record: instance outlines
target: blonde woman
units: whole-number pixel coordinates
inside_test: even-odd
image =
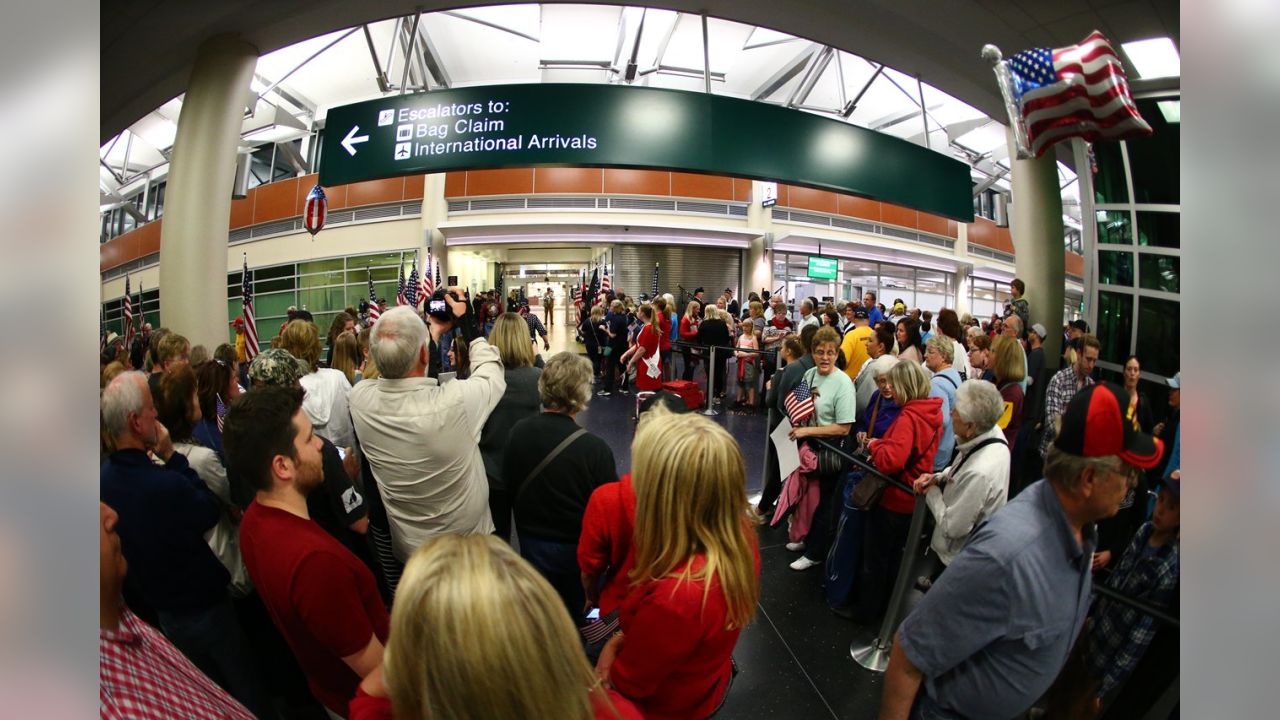
[[[713,353],[714,365],[709,365],[708,374],[715,374],[715,389],[708,388],[708,394],[714,393],[717,398],[723,398],[725,383],[725,370],[730,348],[734,345],[731,332],[732,321],[727,322],[722,316],[723,312],[713,305],[706,305],[704,312],[704,318],[699,327],[698,341],[705,346],[719,348]],[[708,353],[712,352],[709,348]]]
[[[307,320],[293,320],[288,323],[281,335],[279,346],[305,363],[310,371],[299,380],[305,392],[303,408],[314,427],[314,432],[340,447],[352,447],[354,443],[354,433],[348,403],[351,384],[341,371],[330,368],[319,368],[321,348],[317,325]]]
[[[1004,412],[997,424],[1002,430],[1008,446],[1013,447],[1022,424],[1024,401],[1025,397],[1021,382],[1026,376],[1026,358],[1021,343],[1016,338],[1001,334],[995,338],[992,344],[990,367],[995,376],[995,384],[1005,404]]]
[[[354,332],[350,331],[344,331],[335,337],[331,351],[330,367],[340,371],[346,376],[348,383],[353,385],[356,381],[356,375],[362,362],[358,345],[358,341]]]
[[[690,300],[686,307],[685,314],[681,319],[678,328],[680,342],[695,344],[699,339],[700,311],[701,307],[699,302]],[[682,348],[683,364],[682,381],[692,381],[699,355],[697,351],[686,348]]]
[[[744,461],[736,441],[719,425],[698,414],[674,414],[656,407],[642,419],[633,447],[632,479],[636,497],[632,589],[620,608],[620,631],[605,647],[595,670],[604,681],[636,704],[646,718],[706,718],[723,702],[732,678],[731,654],[742,629],[751,621],[759,596],[759,556],[746,497]]]
[[[760,350],[759,336],[754,322],[750,319],[741,322],[742,332],[734,346],[740,349],[734,352],[737,359],[737,396],[733,406],[737,407],[742,405],[744,391],[747,397],[747,404],[752,407],[756,407],[756,399],[760,359],[760,355],[746,350]]]
[[[496,534],[505,541],[509,541],[511,533],[511,500],[502,469],[503,455],[513,428],[520,420],[537,415],[540,409],[538,384],[542,371],[534,366],[535,354],[529,338],[528,325],[520,315],[508,312],[499,316],[488,341],[498,350],[503,363],[506,388],[503,395],[485,423],[481,436],[479,446],[489,484],[489,504]]]
[[[446,718],[453,720],[522,720],[528,718],[640,720],[641,716],[628,701],[601,688],[583,654],[578,636],[556,593],[541,576],[506,545],[492,536],[443,535],[416,549],[399,582],[383,664],[365,679],[350,706],[350,720],[394,717],[403,720]]]

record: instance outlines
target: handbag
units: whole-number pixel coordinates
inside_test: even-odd
[[[887,479],[878,474],[866,474],[854,488],[850,498],[853,505],[861,510],[869,511],[875,508],[880,502],[883,495],[889,484]],[[914,453],[909,458],[904,468],[909,469],[919,460],[919,456]],[[932,442],[936,442],[941,429],[938,429]]]

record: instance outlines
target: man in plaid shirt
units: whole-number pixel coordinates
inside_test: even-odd
[[[1168,607],[1177,596],[1179,581],[1180,473],[1175,471],[1158,495],[1152,520],[1141,526],[1118,564],[1106,582],[1107,586],[1126,595],[1159,607]],[[1089,637],[1090,641],[1088,657],[1089,666],[1099,684],[1095,694],[1100,699],[1106,698],[1129,676],[1156,635],[1158,620],[1133,608],[1102,598],[1097,604]]]
[[[253,714],[201,672],[159,632],[141,620],[125,606],[121,594],[127,566],[115,528],[118,518],[114,510],[100,501],[100,717],[112,720],[168,720],[172,718],[188,718],[200,720],[252,720]]]
[[[1080,390],[1095,383],[1091,375],[1100,353],[1100,343],[1094,335],[1083,335],[1080,341],[1081,349],[1074,364],[1061,370],[1055,374],[1047,386],[1045,398],[1044,432],[1039,449],[1042,458],[1047,458],[1049,448],[1057,434],[1056,425],[1071,400]]]
[[[525,321],[528,326],[531,339],[536,342],[538,335],[541,335],[544,350],[549,350],[550,345],[547,334],[547,329],[536,315],[532,314],[527,303],[522,303],[518,312]]]

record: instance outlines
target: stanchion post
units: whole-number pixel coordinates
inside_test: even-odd
[[[884,672],[888,665],[894,634],[901,620],[901,614],[906,595],[913,581],[912,573],[927,510],[926,503],[917,499],[911,520],[909,532],[889,604],[878,635],[869,645],[861,645],[855,641],[850,645],[850,652],[853,659],[864,668],[876,672]]]
[[[708,345],[709,352],[707,373],[708,381],[708,386],[706,396],[707,402],[707,406],[703,413],[705,416],[715,416],[720,413],[714,409],[715,391],[715,355],[716,345]]]

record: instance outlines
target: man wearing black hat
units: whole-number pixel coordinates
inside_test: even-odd
[[[700,306],[705,307],[706,303],[704,297],[704,289],[701,287],[697,287],[694,292],[694,295],[697,302],[699,302]]]
[[[724,296],[727,302],[727,311],[735,318],[740,317],[740,303],[734,298],[734,294],[732,288],[725,288]]]
[[[844,370],[852,380],[856,380],[866,362],[871,359],[866,346],[866,339],[875,333],[870,325],[869,314],[865,307],[854,302],[848,302],[845,307],[845,317],[849,324],[842,341],[841,350],[845,360],[845,366]]]
[[[1094,522],[1115,515],[1142,470],[1158,463],[1163,443],[1137,429],[1136,404],[1122,387],[1110,383],[1088,386],[1072,398],[1045,466],[1045,478],[1031,485],[974,532],[965,547],[901,625],[894,642],[882,699],[880,720],[905,720],[910,717],[959,718],[1015,717],[1021,714],[1049,688],[1062,668],[1089,612],[1092,586],[1092,555],[1098,539]]]

